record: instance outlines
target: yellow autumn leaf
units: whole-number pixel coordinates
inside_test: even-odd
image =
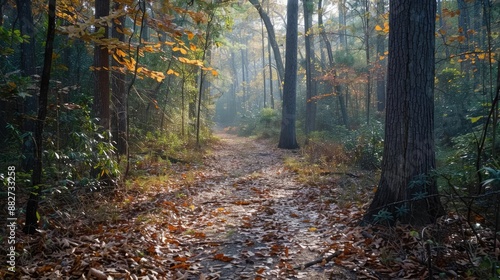
[[[190,43],[190,47],[191,51],[196,51],[197,48],[196,45]]]
[[[125,57],[126,55],[126,53],[120,49],[116,49],[115,52],[117,56],[121,57]]]
[[[376,25],[375,28],[376,31],[383,31],[383,28],[378,25]]]
[[[182,54],[187,54],[187,51],[183,48],[179,47],[175,47],[171,49],[174,51],[178,51]]]
[[[483,116],[479,116],[477,117],[471,117],[470,119],[472,123],[475,123],[480,120]]]
[[[195,36],[193,32],[189,31],[186,31],[186,33],[188,37],[189,40],[192,40],[194,37]]]
[[[171,69],[170,68],[167,72],[167,75],[173,75],[178,76],[181,75],[177,72]]]
[[[310,233],[311,232],[314,232],[318,230],[316,229],[318,228],[313,227],[309,228]]]
[[[213,76],[217,77],[218,75],[218,73],[214,68],[211,72]]]

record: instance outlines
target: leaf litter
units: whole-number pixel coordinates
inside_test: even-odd
[[[301,158],[300,153],[278,149],[269,141],[238,137],[230,134],[220,133],[221,140],[205,158],[202,165],[172,164],[174,173],[157,186],[148,189],[128,191],[98,198],[98,202],[107,206],[102,214],[107,218],[95,220],[96,215],[67,216],[59,215],[47,221],[48,227],[35,236],[27,236],[18,231],[18,269],[14,276],[0,272],[1,279],[96,279],[354,279],[425,279],[432,270],[435,276],[443,278],[457,278],[469,270],[472,262],[479,262],[479,256],[492,255],[484,248],[491,248],[492,233],[486,230],[480,232],[480,240],[464,229],[464,222],[459,216],[451,214],[435,225],[419,233],[407,226],[398,226],[387,229],[374,226],[364,227],[358,225],[372,193],[371,186],[364,185],[359,176],[345,178],[339,173],[324,172],[330,177],[320,183],[309,184],[298,179],[297,172],[283,164],[286,158]],[[337,203],[346,184],[355,184],[361,201],[344,201]],[[477,254],[474,260],[460,247],[466,244],[475,247]],[[430,251],[426,238],[431,235],[441,237]],[[434,263],[431,271],[427,262],[429,252]]]

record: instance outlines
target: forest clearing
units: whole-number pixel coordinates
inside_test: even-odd
[[[435,225],[417,228],[401,225],[394,226],[388,231],[383,227],[360,225],[362,215],[374,192],[373,173],[332,168],[325,165],[311,164],[301,152],[277,149],[272,141],[240,137],[220,131],[212,149],[202,157],[202,162],[173,164],[170,170],[162,174],[160,170],[166,168],[157,162],[143,167],[148,175],[133,180],[126,188],[113,193],[99,192],[47,201],[41,207],[46,216],[40,234],[33,236],[18,234],[18,250],[23,252],[18,261],[18,272],[10,278],[3,272],[2,279],[427,279],[431,273],[441,279],[475,279],[469,273],[472,267],[470,251],[473,247],[476,258],[487,255],[494,241],[491,230],[478,228],[475,233],[469,230],[463,218],[451,213],[438,221]],[[79,199],[70,203],[73,208],[67,211],[54,211],[64,199]]]

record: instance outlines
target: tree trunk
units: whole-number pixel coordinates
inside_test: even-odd
[[[125,81],[126,77],[124,73],[115,70],[112,75],[112,102],[116,123],[116,130],[115,139],[117,151],[119,155],[126,155],[128,147],[127,130],[127,94]],[[118,32],[118,28],[123,29],[125,24],[125,17],[122,16],[117,19],[120,22],[113,21],[112,36],[122,42],[126,41],[123,32]],[[122,67],[115,59],[112,59],[112,66],[117,67]],[[115,10],[121,9],[122,5],[115,1],[114,6]]]
[[[34,234],[38,226],[37,210],[39,198],[42,193],[42,175],[43,139],[44,123],[46,118],[47,112],[48,95],[49,91],[54,39],[55,35],[55,20],[56,0],[49,0],[48,23],[47,37],[45,46],[44,65],[41,79],[38,109],[38,116],[36,120],[35,135],[34,135],[36,146],[34,153],[34,166],[32,176],[32,181],[33,189],[29,197],[27,204],[25,225],[23,231],[27,234]]]
[[[398,1],[390,1],[389,61],[388,68],[387,101],[384,148],[381,178],[374,198],[364,218],[365,222],[374,223],[391,223],[397,220],[406,223],[417,225],[432,223],[443,213],[435,181],[430,174],[435,167],[434,134],[434,82],[435,64],[434,60],[435,42],[435,24],[436,4],[435,0],[402,0]]]
[[[273,26],[269,17],[260,4],[258,0],[249,0],[252,5],[257,9],[261,18],[264,22],[268,35],[269,45],[270,43],[274,53],[278,75],[280,82],[284,81],[285,70],[284,68],[276,38]]]
[[[344,49],[347,45],[347,34],[346,30],[347,24],[346,15],[347,13],[346,0],[340,0],[338,1],[339,21],[339,28],[340,26],[339,35],[339,46],[343,47]]]
[[[385,35],[379,33],[376,38],[376,50],[377,54],[378,66],[378,70],[376,74],[376,86],[377,108],[377,112],[383,112],[385,109],[385,79],[386,67],[385,63],[386,59],[380,60],[380,56],[384,56],[385,50]],[[378,0],[377,5],[377,20],[379,25],[382,26],[384,21],[382,17],[385,12],[385,0]]]
[[[364,36],[365,44],[365,53],[367,68],[367,73],[366,96],[366,123],[369,124],[370,122],[371,97],[372,92],[371,89],[371,69],[370,54],[371,50],[370,45],[370,34],[372,29],[370,26],[370,0],[365,0],[365,11],[364,15],[365,19],[364,22],[365,32]]]
[[[349,127],[349,123],[346,105],[342,91],[341,86],[334,80],[335,85],[334,86],[334,90],[337,97],[341,113],[344,126],[347,128]],[[325,44],[328,57],[329,65],[331,69],[334,69],[335,64],[334,63],[333,52],[331,44],[324,29],[322,18],[319,19],[322,19],[318,21],[320,26],[320,34],[322,39]],[[337,78],[336,71],[334,70],[335,79]]]
[[[201,67],[200,69],[200,82],[199,87],[198,98],[196,120],[196,143],[199,148],[200,146],[201,118],[201,110],[203,94],[207,87],[204,83],[205,82],[204,71]],[[203,51],[202,60],[204,64],[206,59],[206,58],[212,56],[209,48],[210,44],[210,40],[211,24],[214,16],[213,11],[211,11],[209,20],[207,24]]]
[[[315,77],[314,56],[314,50],[313,46],[314,40],[314,36],[312,26],[312,20],[314,5],[312,0],[304,0],[303,3],[304,13],[305,35],[305,45],[306,81],[306,112],[305,129],[305,133],[308,134],[316,129],[316,120],[317,102],[315,99],[317,92],[316,81],[314,81]]]
[[[296,118],[296,93],[297,71],[297,57],[298,23],[298,0],[288,0],[287,9],[286,55],[285,74],[283,93],[282,122],[281,127],[280,138],[278,147],[284,149],[295,149],[299,148],[296,137],[296,130],[295,126]]]
[[[103,45],[96,45],[94,49],[94,57],[95,77],[94,100],[93,108],[95,116],[99,117],[99,124],[105,132],[109,132],[110,126],[110,85],[109,58],[108,49]],[[109,0],[101,0],[99,1],[95,1],[95,15],[96,19],[109,15],[110,8],[110,4]],[[105,30],[102,39],[107,39],[109,36],[108,26],[102,26]]]

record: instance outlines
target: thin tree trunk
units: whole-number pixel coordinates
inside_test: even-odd
[[[337,81],[334,81],[335,85],[334,86],[335,93],[338,99],[338,101],[341,113],[344,126],[347,128],[349,127],[349,123],[346,105],[342,91],[341,87]],[[326,46],[327,53],[328,57],[329,65],[331,69],[334,69],[335,65],[333,56],[333,52],[331,44],[324,29],[323,24],[321,24],[320,27],[320,34]],[[337,77],[336,70],[333,70],[335,78],[336,79]]]
[[[266,27],[268,34],[268,38],[274,53],[278,75],[280,82],[283,82],[284,80],[285,71],[281,57],[278,44],[277,43],[274,28],[268,15],[263,9],[258,0],[249,0],[252,5],[256,8]]]
[[[381,61],[380,57],[385,56],[385,35],[379,33],[376,38],[376,49],[378,62],[377,64],[379,69],[376,74],[376,85],[377,107],[377,111],[382,113],[385,109],[385,79],[386,67],[385,63],[386,59],[385,58]],[[384,19],[383,21],[382,15],[385,13],[385,0],[378,0],[377,5],[377,18],[379,25],[383,26]]]
[[[94,95],[94,103],[93,107],[94,113],[99,119],[99,124],[104,132],[109,132],[110,126],[110,85],[109,58],[108,49],[103,45],[96,45],[94,49],[95,82]],[[109,0],[101,0],[95,2],[95,15],[96,19],[109,15],[110,8],[110,4]],[[107,39],[109,36],[108,26],[102,26],[105,30],[102,39]]]
[[[55,20],[56,0],[49,0],[48,21],[47,37],[45,47],[44,63],[40,86],[40,92],[38,102],[38,116],[36,122],[35,137],[36,148],[34,152],[34,158],[35,158],[32,176],[32,181],[33,189],[29,197],[27,204],[25,225],[22,231],[28,234],[34,234],[38,226],[37,212],[39,199],[42,193],[42,173],[43,167],[42,163],[43,151],[43,139],[44,123],[46,118],[47,112],[48,96],[50,88],[50,82],[53,48],[53,44],[55,36]]]
[[[275,107],[274,97],[273,88],[273,73],[271,59],[272,61],[271,43],[269,39],[268,41],[268,56],[269,72],[269,76],[270,92],[270,96],[271,108],[274,109]],[[267,10],[269,13],[269,1],[267,1]],[[280,90],[279,88],[278,86],[278,90]]]
[[[114,109],[114,113],[116,121],[116,131],[115,140],[118,155],[126,155],[128,147],[127,130],[127,110],[126,106],[127,102],[126,81],[126,75],[119,71],[114,71],[112,75],[112,104]],[[113,20],[112,37],[117,39],[123,43],[125,40],[125,36],[123,32],[118,32],[118,28],[123,29],[125,24],[125,16],[122,16],[117,19],[118,23]],[[123,8],[121,4],[115,1],[113,9],[118,10]],[[120,63],[116,59],[112,59],[112,66],[117,67],[121,67]]]
[[[265,63],[266,65],[265,58],[265,45],[264,26],[262,18],[261,20],[261,32],[262,52],[262,65],[263,85],[263,107],[266,108],[267,106],[267,95],[266,78]]]
[[[340,0],[338,1],[339,21],[339,28],[340,26],[339,35],[339,45],[344,51],[347,44],[347,36],[346,31],[347,23],[346,16],[347,12],[346,9],[347,9],[345,0]]]
[[[203,93],[205,90],[204,79],[205,81],[204,75],[204,71],[201,67],[200,70],[200,81],[198,97],[197,111],[196,120],[196,143],[199,148],[200,146],[200,140],[201,120],[201,109]],[[205,38],[205,43],[203,51],[202,61],[205,63],[205,60],[207,56],[207,52],[209,52],[210,39],[210,35],[211,29],[210,31],[212,21],[214,16],[213,12],[211,12],[209,22],[208,20]]]
[[[370,50],[371,52],[370,45],[370,35],[371,31],[370,24],[370,0],[365,0],[365,39],[364,37],[365,43],[365,53],[367,68],[367,73],[366,96],[366,123],[369,124],[370,122],[371,96],[371,73]]]
[[[312,26],[312,18],[314,5],[312,0],[304,0],[303,3],[304,14],[305,34],[305,45],[306,81],[306,112],[305,129],[305,133],[308,134],[316,129],[316,120],[317,102],[315,99],[317,92],[316,81],[314,81],[315,77],[314,58],[314,47],[313,49],[314,36]]]

